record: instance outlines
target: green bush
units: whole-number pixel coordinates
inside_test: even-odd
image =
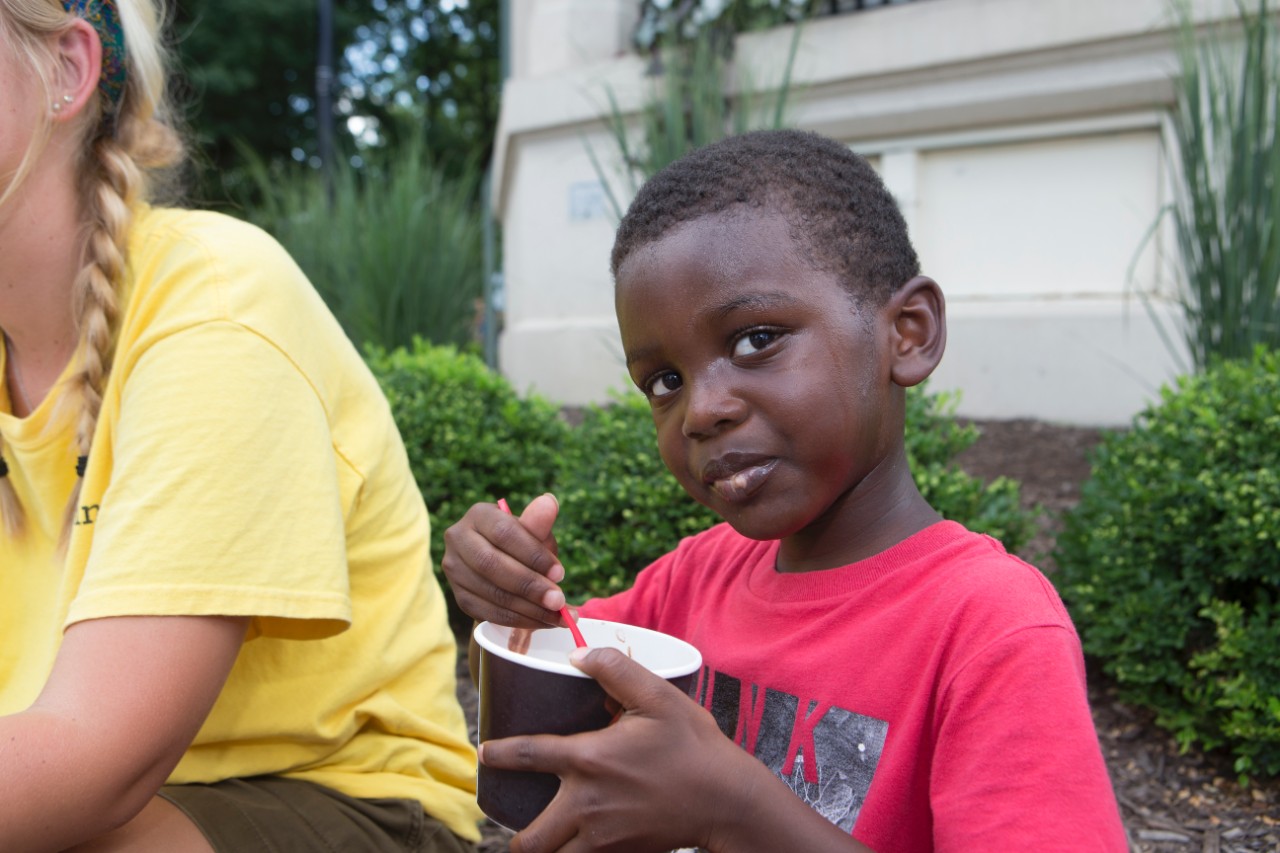
[[[1181,379],[1135,419],[1133,429],[1108,436],[1092,455],[1093,472],[1058,541],[1056,580],[1079,628],[1085,648],[1118,683],[1126,700],[1155,709],[1159,724],[1173,732],[1182,747],[1230,748],[1240,774],[1280,774],[1280,519],[1280,353],[1258,350],[1252,359],[1220,362],[1203,375]]]
[[[385,393],[405,444],[413,473],[431,515],[433,553],[437,564],[443,553],[443,534],[473,503],[506,497],[516,509],[549,489],[567,428],[556,406],[533,395],[521,398],[504,378],[491,371],[479,357],[461,352],[450,346],[433,346],[419,338],[411,348],[388,351],[374,347],[366,349],[366,359]]]
[[[720,520],[713,512],[690,498],[666,468],[657,450],[655,430],[648,403],[638,394],[619,395],[611,405],[587,407],[581,424],[572,430],[563,455],[556,490],[562,510],[557,526],[557,539],[566,573],[565,590],[577,599],[608,595],[628,588],[638,571],[672,548],[684,537],[706,529]]]
[[[978,440],[979,432],[975,426],[960,423],[953,415],[959,395],[944,392],[932,394],[922,385],[907,391],[905,446],[913,476],[922,495],[936,511],[946,518],[960,522],[973,531],[987,534],[999,539],[1010,553],[1017,552],[1029,541],[1035,529],[1035,514],[1021,508],[1019,482],[1000,476],[986,484],[956,467],[954,457]]]

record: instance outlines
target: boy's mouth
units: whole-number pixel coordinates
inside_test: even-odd
[[[733,502],[744,500],[758,490],[768,477],[777,463],[777,459],[753,455],[732,453],[713,461],[703,469],[703,481],[717,494],[726,501]]]

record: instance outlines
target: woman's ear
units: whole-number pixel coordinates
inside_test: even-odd
[[[945,300],[939,285],[930,277],[918,276],[905,283],[893,296],[886,307],[892,321],[891,377],[896,384],[902,387],[915,386],[927,379],[940,362],[945,348],[946,336]]]
[[[82,114],[86,107],[98,94],[98,85],[102,67],[102,46],[98,34],[90,23],[80,18],[76,18],[57,39],[57,50],[59,65],[54,80],[54,91],[50,93],[53,100],[51,106],[54,123],[69,122]]]

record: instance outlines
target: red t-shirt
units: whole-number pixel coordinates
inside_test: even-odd
[[[834,569],[793,575],[774,571],[778,543],[745,539],[724,523],[687,540],[641,573],[630,591],[584,604],[581,614],[657,629],[692,642],[705,657],[694,697],[717,718],[724,733],[748,750],[825,817],[877,851],[1069,850],[1126,851],[1128,847],[1087,701],[1083,659],[1077,635],[1057,592],[1038,570],[1006,552],[999,542],[944,520],[866,561]]]

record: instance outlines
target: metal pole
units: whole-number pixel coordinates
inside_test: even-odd
[[[483,211],[483,230],[482,281],[484,311],[482,327],[482,338],[484,359],[487,365],[494,370],[498,369],[497,347],[500,330],[499,325],[503,314],[502,271],[497,267],[495,226],[491,200],[491,187],[492,167],[485,169],[480,188]]]
[[[483,280],[485,313],[483,327],[483,344],[485,361],[493,369],[498,370],[498,341],[501,330],[500,322],[505,310],[505,284],[503,272],[498,263],[496,225],[492,203],[492,180],[493,166],[491,162],[485,170],[481,186],[484,229]],[[499,18],[498,46],[499,50],[499,86],[504,83],[510,72],[510,13],[509,0],[499,0],[498,12]]]

